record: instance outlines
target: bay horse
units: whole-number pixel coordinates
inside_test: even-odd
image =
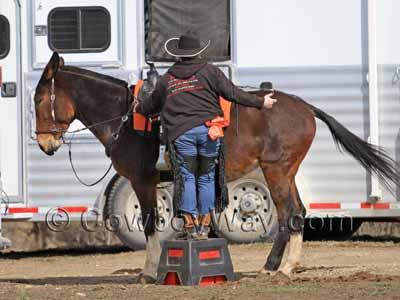
[[[337,145],[350,154],[367,170],[377,175],[383,183],[399,185],[400,177],[394,166],[394,162],[383,150],[364,141],[349,131],[332,117],[298,97],[277,90],[273,96],[278,100],[271,110],[248,108],[238,105],[238,120],[235,113],[231,113],[231,124],[238,124],[239,139],[233,125],[225,131],[226,155],[226,175],[228,181],[233,181],[260,166],[278,214],[279,231],[268,257],[260,272],[265,273],[279,272],[287,276],[299,265],[302,247],[303,223],[306,212],[299,195],[295,180],[295,176],[313,141],[316,131],[316,118],[322,120],[329,128]],[[111,77],[75,67],[64,65],[64,61],[55,51],[44,70],[36,88],[35,101],[37,140],[40,147],[46,154],[53,155],[61,145],[63,136],[73,120],[78,119],[89,129],[105,147],[118,174],[128,179],[137,195],[146,224],[144,230],[147,242],[146,248],[147,254],[142,276],[138,277],[138,282],[145,283],[154,282],[161,250],[157,230],[155,230],[156,214],[156,186],[159,180],[159,174],[155,167],[158,156],[159,143],[157,138],[147,139],[123,126],[119,131],[121,122],[118,117],[126,113],[131,105],[130,92],[126,82]],[[286,263],[281,265],[283,254],[289,241],[289,251]],[[93,127],[91,125],[114,118],[116,120]],[[263,96],[267,91],[255,91],[259,96]],[[119,138],[114,141],[113,136],[118,130]]]

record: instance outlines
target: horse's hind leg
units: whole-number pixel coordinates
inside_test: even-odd
[[[279,226],[278,236],[274,242],[273,247],[261,272],[265,273],[277,270],[281,264],[282,259],[287,243],[290,237],[289,254],[289,259],[287,264],[279,270],[289,277],[293,269],[297,264],[301,254],[302,236],[302,224],[303,220],[302,215],[302,207],[298,205],[296,198],[298,195],[296,188],[296,194],[293,193],[295,185],[293,180],[286,175],[283,171],[282,165],[278,164],[262,164],[262,168],[271,193],[271,196],[277,210]]]
[[[158,232],[156,228],[157,208],[156,190],[155,185],[150,182],[143,182],[132,185],[139,200],[142,213],[142,221],[146,238],[146,260],[142,274],[138,277],[137,282],[143,284],[155,282],[157,277],[157,270],[161,253],[161,249]]]
[[[304,219],[306,214],[306,210],[301,200],[294,180],[292,180],[291,187],[291,191],[295,204],[294,210],[289,222],[290,239],[289,246],[289,251],[287,260],[285,265],[278,270],[290,277],[291,273],[300,266],[301,253],[302,249],[304,223]]]
[[[281,263],[285,248],[289,239],[289,233],[288,224],[291,210],[292,196],[290,188],[290,183],[286,175],[282,171],[282,166],[275,164],[262,164],[261,166],[271,194],[271,197],[277,210],[279,226],[279,233],[274,241],[272,249],[261,272],[265,273],[277,270]]]

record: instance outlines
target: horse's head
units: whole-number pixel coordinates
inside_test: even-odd
[[[49,155],[53,155],[62,144],[61,140],[64,134],[75,117],[75,108],[70,94],[62,83],[62,79],[58,71],[64,64],[63,58],[59,56],[57,52],[54,52],[50,60],[45,68],[36,88],[34,100],[35,104],[36,120],[36,131],[38,143],[42,151]]]

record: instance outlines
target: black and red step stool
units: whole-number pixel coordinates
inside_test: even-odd
[[[210,285],[224,282],[234,280],[233,268],[231,258],[228,249],[226,240],[222,238],[204,240],[173,240],[164,242],[158,270],[157,284],[172,285]]]

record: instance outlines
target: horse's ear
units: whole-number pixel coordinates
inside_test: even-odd
[[[60,68],[64,67],[65,63],[64,59],[62,59],[64,58],[60,56],[59,59],[59,68]]]
[[[59,67],[60,60],[59,56],[57,52],[54,52],[50,60],[46,66],[43,74],[45,79],[48,80],[54,78]]]

